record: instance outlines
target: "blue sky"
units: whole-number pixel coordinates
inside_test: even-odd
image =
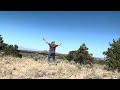
[[[93,56],[98,57],[104,57],[102,53],[104,52],[102,51],[106,51],[109,46],[109,42],[112,42],[112,39],[118,39],[120,36],[120,11],[0,11],[0,33],[4,38],[4,42],[10,44],[16,44],[23,47],[38,50],[48,50],[49,48],[47,44],[42,40],[43,36],[49,42],[54,41],[58,44],[62,43],[63,41],[63,45],[57,48],[55,52],[64,53],[68,53],[69,51],[76,50],[80,47],[81,44],[85,43],[88,48],[89,48],[89,52],[93,54]]]

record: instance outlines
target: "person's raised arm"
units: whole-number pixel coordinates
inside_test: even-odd
[[[49,44],[44,38],[43,39],[47,44]]]
[[[61,44],[57,45],[59,46],[63,44],[62,42]]]

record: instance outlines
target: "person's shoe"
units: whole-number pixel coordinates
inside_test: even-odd
[[[47,63],[50,65],[50,62]]]

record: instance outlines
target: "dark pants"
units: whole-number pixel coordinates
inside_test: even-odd
[[[55,53],[49,53],[48,56],[48,62],[50,62],[50,60],[51,56],[52,56],[54,63],[56,61],[55,57]]]

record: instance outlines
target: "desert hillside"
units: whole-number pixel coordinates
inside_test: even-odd
[[[66,60],[64,60],[58,59],[58,63],[57,65],[53,65],[51,62],[50,66],[47,62],[47,60],[39,60],[35,61],[34,59],[25,58],[21,58],[5,57],[0,57],[0,79],[120,79],[120,72],[119,74],[116,70],[115,72],[105,70],[104,67],[104,66],[96,64],[92,65],[94,66],[85,65],[81,66],[76,64],[73,62],[69,62]]]

